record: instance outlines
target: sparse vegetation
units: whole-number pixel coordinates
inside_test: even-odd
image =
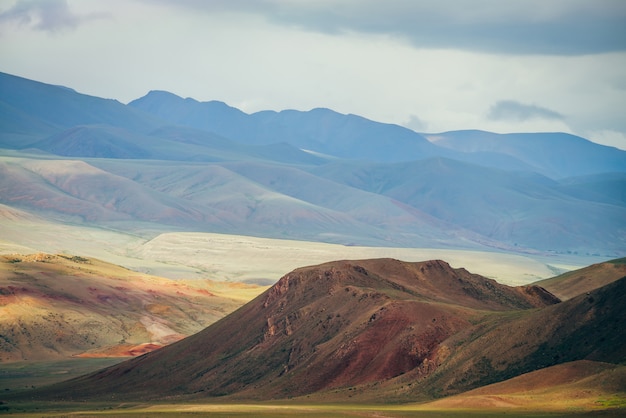
[[[258,286],[224,283],[217,285],[207,281],[186,282],[169,280],[135,272],[97,260],[80,256],[40,254],[15,256],[0,256],[0,295],[3,299],[0,305],[0,326],[2,330],[0,341],[0,359],[5,362],[19,361],[27,359],[32,361],[57,360],[73,356],[96,357],[137,355],[169,343],[198,331],[237,308],[264,289]],[[89,264],[89,269],[76,269],[76,263],[81,265]],[[18,264],[11,262],[17,258],[22,261]],[[40,261],[45,260],[45,267]]]
[[[98,375],[39,389],[41,384],[75,374],[76,370],[65,366],[63,377],[44,364],[22,367],[21,387],[5,391],[6,411],[30,413],[53,408],[64,413],[116,415],[222,413],[232,416],[289,416],[294,413],[315,416],[345,416],[379,414],[386,416],[495,416],[504,409],[512,416],[535,416],[539,414],[589,413],[599,408],[607,414],[624,409],[623,390],[624,367],[594,362],[557,364],[598,352],[606,359],[622,359],[619,345],[608,339],[606,345],[577,344],[573,352],[577,333],[588,334],[587,328],[612,332],[620,338],[617,330],[603,324],[604,319],[587,315],[589,303],[597,304],[605,318],[615,317],[611,309],[623,309],[612,300],[623,292],[615,289],[593,291],[593,302],[586,293],[570,302],[551,304],[540,293],[514,290],[436,261],[413,264],[381,259],[359,261],[359,270],[347,262],[300,269],[289,274],[262,297],[204,331],[176,345],[155,352],[142,358],[141,367],[117,365]],[[62,399],[71,392],[67,399],[87,396],[88,402],[48,403],[47,396]],[[223,403],[251,398],[258,399],[284,398],[279,403]],[[124,391],[105,389],[110,377],[116,386],[125,381]],[[155,394],[176,402],[165,404],[153,403]],[[526,309],[518,309],[524,297],[533,299]],[[433,403],[406,404],[435,398],[443,398]],[[101,398],[106,392],[114,396],[115,403]],[[53,321],[62,321],[61,315],[48,314]],[[545,308],[532,308],[538,303],[548,303]],[[557,395],[562,403],[547,402]],[[476,391],[448,396],[477,387]],[[164,382],[168,385],[153,386],[151,382]],[[594,341],[604,341],[605,336],[595,336]],[[624,286],[623,279],[610,286]],[[572,322],[560,322],[559,318],[570,318]],[[137,402],[150,399],[150,406]],[[579,307],[584,319],[576,317]],[[32,393],[40,402],[32,403]],[[90,260],[95,269],[100,263]],[[358,404],[344,404],[347,399]],[[70,262],[72,257],[59,257]]]
[[[126,105],[0,72],[0,255],[0,305],[0,412],[20,415],[130,416],[215,415],[238,416],[353,416],[420,417],[587,414],[626,413],[625,324],[626,257],[602,264],[606,257],[624,255],[623,224],[626,206],[626,152],[564,133],[496,134],[480,131],[443,132],[432,139],[406,128],[322,109],[248,114],[218,102],[201,103],[156,90]],[[271,284],[283,276],[269,291],[243,283]],[[540,286],[510,287],[540,280]]]

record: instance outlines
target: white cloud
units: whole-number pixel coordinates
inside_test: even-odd
[[[413,114],[410,114],[408,120],[402,123],[402,125],[417,132],[426,132],[428,129],[428,125],[422,120],[417,116]]]

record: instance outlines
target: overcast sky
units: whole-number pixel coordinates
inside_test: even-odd
[[[246,111],[327,108],[432,133],[462,129],[479,129],[497,132],[562,131],[578,134],[594,141],[626,149],[626,0],[609,0],[279,0],[0,0],[0,71],[48,83],[69,86],[82,93],[116,99],[125,103],[158,89],[203,101],[219,100]]]

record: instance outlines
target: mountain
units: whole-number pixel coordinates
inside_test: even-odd
[[[155,222],[174,222],[180,226],[194,222],[213,222],[218,225],[224,223],[223,216],[212,213],[206,208],[201,209],[190,204],[182,205],[170,196],[142,187],[136,183],[119,176],[103,171],[82,161],[70,160],[10,160],[0,162],[0,186],[2,193],[0,200],[18,208],[22,208],[42,214],[61,214],[67,219],[75,219],[90,223],[104,223],[114,221],[145,220]]]
[[[138,159],[151,157],[155,152],[149,149],[155,146],[154,142],[146,145],[147,141],[138,134],[134,134],[123,129],[109,126],[85,125],[78,125],[54,134],[44,139],[31,144],[31,147],[48,152],[55,155],[73,157],[108,158],[133,158]]]
[[[621,206],[626,205],[626,173],[606,173],[600,174],[567,178],[559,182],[561,191],[578,199]]]
[[[626,358],[626,349],[622,343],[626,337],[621,323],[626,319],[626,309],[624,305],[624,296],[626,289],[626,277],[588,293],[579,295],[564,302],[538,310],[529,311],[516,319],[504,321],[489,330],[477,330],[472,334],[465,334],[472,340],[453,339],[448,343],[460,345],[454,353],[429,384],[442,395],[449,395],[508,379],[543,368],[579,360],[588,360],[616,364],[622,364]]]
[[[269,144],[277,142],[286,142],[300,148],[345,159],[381,162],[402,162],[435,157],[451,158],[479,165],[511,171],[533,171],[555,179],[611,172],[626,172],[626,151],[597,144],[577,136],[563,133],[530,133],[498,134],[481,131],[455,131],[436,134],[420,134],[397,125],[380,123],[351,114],[343,115],[329,109],[317,108],[306,112],[293,110],[256,112],[250,115],[219,101],[200,102],[190,98],[184,99],[168,92],[152,91],[145,96],[132,102],[128,106],[144,111],[171,124],[186,126],[215,133],[242,142],[252,144]],[[426,137],[432,140],[436,147],[427,141]]]
[[[215,160],[220,161],[239,161],[243,160],[266,161],[297,165],[318,165],[326,162],[325,158],[304,151],[286,142],[277,142],[264,145],[250,145],[231,140],[209,132],[190,128],[166,126],[152,132],[152,137],[165,139],[176,142],[178,150],[187,148],[187,144],[196,146],[194,150],[195,157],[188,158],[192,160],[202,160],[198,157],[203,154],[207,155],[207,161]],[[169,156],[164,156],[163,159],[174,160],[177,152],[173,147],[169,152]]]
[[[174,94],[163,91],[153,90],[143,97],[130,102],[128,106],[154,116],[169,123],[167,125],[176,125],[194,128],[205,131],[221,134],[238,126],[245,126],[250,116],[240,110],[218,101],[199,102],[191,98],[184,99]],[[238,139],[229,135],[223,136]]]
[[[35,254],[27,255],[12,254],[0,256],[0,327],[2,334],[0,341],[0,363],[20,361],[48,361],[73,357],[109,357],[138,355],[170,343],[197,332],[236,309],[244,302],[237,295],[241,293],[260,292],[254,286],[215,284],[208,281],[185,282],[169,280],[132,271],[91,258],[68,255]]]
[[[87,158],[128,159],[140,160],[144,159],[174,161],[205,162],[255,160],[278,162],[292,164],[319,164],[325,162],[324,159],[298,149],[285,143],[257,146],[243,144],[203,131],[187,128],[164,126],[145,134],[133,132],[122,128],[105,125],[80,125],[64,130],[31,144],[29,146],[59,156]]]
[[[259,145],[266,145],[279,142],[289,143],[299,148],[348,159],[363,159],[377,161],[402,161],[419,159],[435,155],[446,154],[446,151],[433,145],[420,135],[408,129],[395,125],[378,123],[355,115],[343,115],[328,109],[314,109],[307,112],[288,110],[279,112],[265,111],[250,115],[220,102],[199,102],[192,99],[184,99],[167,92],[154,91],[130,103],[130,107],[144,111],[175,125],[182,125],[211,132],[245,143]]]
[[[147,114],[132,109],[115,100],[105,99],[81,94],[67,88],[41,83],[0,72],[0,109],[2,109],[0,147],[9,148],[25,148],[37,135],[48,135],[53,132],[79,125],[102,124],[123,128],[136,132],[145,132],[158,126],[159,122]]]
[[[375,392],[380,384],[382,391],[396,379],[418,381],[441,378],[438,371],[461,355],[449,341],[457,335],[480,334],[513,318],[523,318],[559,303],[558,299],[543,289],[535,286],[509,287],[461,269],[453,269],[443,261],[408,263],[390,259],[333,262],[295,270],[282,278],[270,289],[238,310],[199,333],[157,351],[96,373],[49,388],[46,395],[57,399],[105,396],[109,399],[156,399],[165,396],[232,396],[236,398],[257,399],[283,398],[325,392],[357,386]],[[522,350],[529,357],[536,353]],[[428,385],[420,382],[417,387]]]
[[[562,300],[566,300],[584,293],[587,293],[620,279],[626,277],[626,258],[621,258],[602,263],[595,264],[582,269],[571,271],[558,276],[537,282],[536,284],[542,286]]]
[[[324,166],[310,168],[310,172],[345,185],[388,197],[443,221],[477,233],[486,238],[516,246],[557,252],[566,247],[570,250],[583,253],[609,247],[619,256],[626,245],[626,214],[618,196],[612,199],[608,197],[609,191],[620,182],[607,183],[607,187],[596,192],[579,181],[579,189],[535,173],[505,171],[445,158],[435,158],[414,162],[391,164],[375,164],[335,162]],[[597,182],[589,182],[589,186],[597,186]],[[585,199],[586,192],[590,199]]]
[[[223,232],[282,238],[287,237],[329,242],[348,243],[422,245],[435,241],[452,245],[459,235],[468,237],[467,246],[479,246],[483,243],[497,244],[472,232],[448,225],[431,216],[402,205],[386,197],[337,184],[302,171],[296,167],[252,162],[229,162],[218,164],[188,163],[160,161],[90,160],[91,164],[78,160],[14,159],[0,160],[0,203],[41,215],[117,228],[135,228],[150,224],[154,228],[167,229],[172,226],[184,230]]]
[[[444,159],[394,165],[376,165],[361,163],[338,163],[306,166],[286,165],[260,159],[256,160],[250,154],[247,160],[217,162],[109,159],[69,160],[50,159],[0,158],[0,203],[43,216],[70,221],[116,227],[122,222],[134,229],[151,223],[153,228],[221,232],[280,238],[293,238],[347,244],[426,247],[454,246],[464,248],[490,248],[609,254],[619,255],[624,246],[624,208],[607,194],[590,200],[584,200],[564,189],[562,184],[543,177],[505,172]]]
[[[338,113],[328,109],[269,111],[247,114],[220,101],[202,102],[155,90],[127,105],[6,74],[0,74],[0,204],[60,221],[137,231],[204,231],[360,245],[478,249],[621,257],[626,249],[626,179],[624,152],[565,134],[533,134],[499,135],[475,131],[450,132],[436,135],[439,141],[432,143],[422,135],[402,127]]]
[[[528,133],[498,134],[481,131],[455,131],[428,135],[435,140],[435,144],[454,150],[468,153],[487,152],[505,154],[532,166],[535,171],[554,178],[562,178],[612,172],[626,172],[626,151],[593,143],[583,138],[574,135],[563,133]]]

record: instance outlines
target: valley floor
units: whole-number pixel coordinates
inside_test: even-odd
[[[209,279],[219,281],[238,281],[251,282],[265,285],[274,283],[285,274],[299,267],[343,259],[396,258],[404,261],[445,260],[454,267],[464,267],[470,271],[509,285],[523,285],[606,260],[600,257],[559,254],[529,254],[449,248],[405,248],[348,246],[324,243],[209,233],[153,231],[127,233],[111,229],[26,220],[20,220],[0,224],[0,254],[45,252],[54,254],[63,253],[96,258],[137,271],[172,279]]]
[[[296,416],[334,418],[357,417],[397,418],[412,417],[435,418],[480,417],[497,417],[504,416],[518,418],[559,417],[622,417],[626,411],[625,407],[608,409],[591,406],[586,408],[577,407],[565,408],[543,408],[530,406],[523,408],[496,407],[492,408],[432,408],[428,404],[418,405],[394,405],[326,404],[319,403],[313,404],[284,403],[232,404],[162,404],[156,405],[134,404],[113,405],[101,404],[45,404],[33,402],[28,404],[19,404],[14,406],[7,404],[0,404],[0,411],[10,416],[25,417],[137,417],[183,417],[188,416],[235,417],[292,417]]]
[[[0,414],[23,417],[160,417],[206,416],[217,417],[365,417],[390,418],[413,417],[436,418],[479,417],[621,417],[626,415],[626,392],[610,382],[623,381],[626,367],[597,362],[577,361],[533,372],[505,381],[430,402],[416,403],[386,403],[351,400],[335,391],[325,393],[321,392],[293,399],[255,402],[219,399],[182,400],[178,402],[164,401],[159,403],[106,401],[58,402],[42,401],[28,396],[31,388],[4,389],[4,397],[0,392]],[[42,385],[67,378],[86,372],[90,368],[103,367],[115,359],[77,359],[50,363],[12,365],[13,375],[30,374],[32,382]],[[548,379],[548,375],[562,383],[543,385],[536,380]]]

